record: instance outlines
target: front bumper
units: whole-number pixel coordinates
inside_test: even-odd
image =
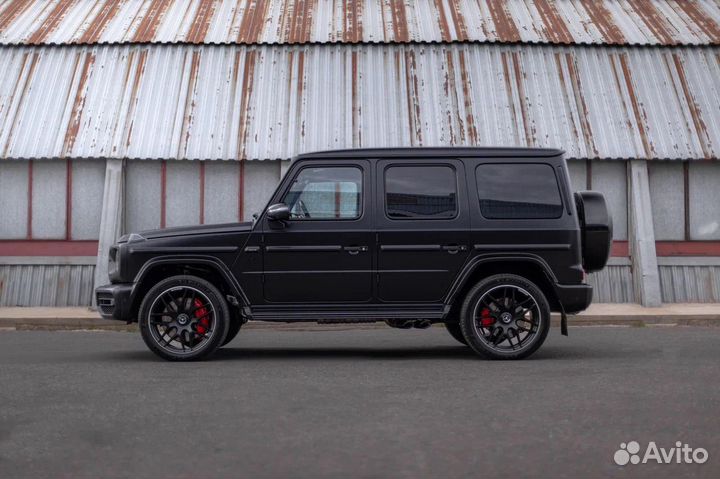
[[[572,314],[585,310],[591,304],[593,295],[593,289],[591,285],[583,284],[564,285],[560,284],[556,284],[555,289],[557,297],[565,313]]]
[[[118,283],[116,284],[111,284],[98,287],[95,291],[97,308],[100,314],[103,319],[121,320],[129,323],[134,320],[131,313],[131,303],[132,293],[135,283]]]

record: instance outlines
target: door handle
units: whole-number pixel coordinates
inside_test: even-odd
[[[352,255],[356,255],[361,252],[365,252],[369,250],[367,246],[345,246],[344,249],[347,252]]]
[[[468,246],[464,245],[459,245],[453,244],[451,245],[443,245],[441,248],[442,250],[447,252],[450,254],[456,254],[461,251],[466,251]]]

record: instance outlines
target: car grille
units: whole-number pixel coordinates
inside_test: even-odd
[[[111,294],[107,293],[98,293],[97,298],[97,305],[100,311],[104,314],[109,315],[113,314],[115,309],[115,305],[114,300]]]

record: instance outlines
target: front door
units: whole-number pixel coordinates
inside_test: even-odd
[[[419,162],[384,160],[378,163],[376,178],[376,188],[380,192],[376,207],[376,221],[378,233],[378,297],[381,302],[434,303],[441,302],[469,255],[470,227],[464,167],[460,160],[423,160]]]
[[[292,216],[284,224],[264,218],[263,230],[264,298],[269,303],[325,303],[369,302],[372,298],[372,247],[374,243],[369,197],[366,186],[370,184],[370,167],[367,161],[344,161],[340,163],[313,162],[290,172],[295,175],[277,200],[288,205]]]

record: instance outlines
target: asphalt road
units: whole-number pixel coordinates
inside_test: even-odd
[[[108,332],[0,332],[0,476],[209,477],[225,476],[306,477],[507,477],[530,476],[579,477],[720,477],[720,328],[682,327],[628,328],[585,328],[571,328],[569,339],[552,330],[547,343],[532,359],[518,362],[494,362],[479,360],[441,329],[403,331],[387,329],[321,332],[246,330],[211,361],[179,365],[158,360],[146,350],[138,334]],[[677,440],[709,451],[706,464],[646,464],[617,466],[612,458],[621,443],[633,440],[671,449]]]

